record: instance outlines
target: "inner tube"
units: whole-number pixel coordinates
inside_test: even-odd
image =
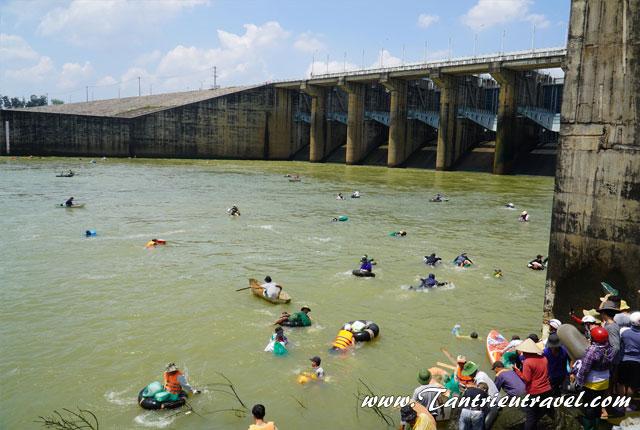
[[[286,320],[278,324],[282,326],[293,327],[303,327],[302,323],[297,320],[293,321]]]
[[[144,397],[142,396],[144,388],[139,392],[138,399],[138,404],[144,409],[150,410],[169,409],[173,409],[181,407],[185,405],[187,397],[187,393],[183,391],[180,392],[178,400],[173,401],[159,402],[154,399],[154,397]]]
[[[379,334],[380,330],[378,325],[371,321],[365,320],[354,320],[356,321],[351,321],[346,324],[352,325],[357,321],[359,321],[366,324],[363,330],[354,334],[354,340],[357,342],[365,342],[370,341],[376,338]]]
[[[375,273],[371,272],[364,272],[359,269],[356,269],[352,271],[352,274],[358,277],[375,277]]]
[[[557,334],[561,343],[567,350],[571,359],[576,360],[581,359],[590,345],[589,341],[585,337],[576,327],[570,324],[561,324],[557,331]]]
[[[349,220],[348,216],[344,215],[342,215],[338,217],[338,221],[345,222],[343,221],[347,221]]]

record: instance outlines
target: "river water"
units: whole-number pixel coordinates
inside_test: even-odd
[[[481,336],[496,327],[506,335],[540,332],[545,273],[527,270],[526,262],[548,248],[553,178],[286,162],[141,160],[35,159],[0,159],[0,273],[2,296],[0,339],[5,387],[0,392],[0,428],[41,428],[34,420],[55,410],[82,408],[95,412],[103,428],[247,429],[251,419],[218,410],[239,407],[233,397],[214,390],[224,375],[232,381],[241,399],[249,406],[261,402],[280,429],[387,428],[372,411],[356,410],[356,394],[366,382],[376,393],[410,395],[415,387],[417,370],[445,360],[441,347],[479,362],[489,372],[483,341],[456,340],[450,330],[458,322],[466,333],[475,329]],[[136,405],[137,392],[148,383],[160,379],[165,363],[175,361],[204,392],[190,401],[194,414],[144,411]],[[381,328],[381,337],[346,356],[330,356],[327,351],[341,324],[354,319],[374,320]],[[288,357],[277,357],[263,351],[280,311],[297,311],[303,304],[312,308],[313,327],[286,330],[292,344]],[[294,297],[291,305],[272,305],[237,289],[248,286],[248,277],[262,278],[268,273]],[[405,290],[428,272],[421,257],[435,251],[446,261],[433,272],[453,285],[426,293]],[[327,377],[325,384],[298,385],[295,375],[309,368],[309,357],[320,354]],[[378,260],[375,279],[354,278],[350,273],[364,253]],[[467,269],[456,268],[449,262],[462,250],[477,264]],[[55,206],[70,196],[87,206],[71,210]],[[167,240],[168,245],[149,250],[143,247],[153,236]],[[334,195],[359,190],[363,198],[337,201]],[[449,203],[431,203],[427,200],[438,191],[449,196]],[[235,202],[243,215],[232,219],[224,211]],[[55,178],[56,172],[71,168],[79,174],[72,178]],[[531,213],[531,223],[516,222],[521,208]],[[409,233],[405,238],[390,238],[388,232],[404,229]],[[303,182],[291,183],[283,175],[299,172]],[[348,222],[331,222],[332,216],[349,215]],[[501,280],[491,276],[497,266],[505,273]],[[95,229],[98,237],[84,238],[86,229]],[[516,211],[502,207],[509,200],[517,205]]]

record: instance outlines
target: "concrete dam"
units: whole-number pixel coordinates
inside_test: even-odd
[[[293,160],[433,168],[440,170],[464,169],[507,173],[521,159],[519,172],[528,173],[527,166],[549,175],[554,174],[563,81],[536,72],[537,69],[560,66],[565,56],[565,49],[538,50],[414,64],[400,67],[353,71],[337,74],[316,75],[304,80],[285,81],[261,85],[136,97],[5,111],[0,113],[4,131],[0,142],[1,154],[22,155],[264,159]]]

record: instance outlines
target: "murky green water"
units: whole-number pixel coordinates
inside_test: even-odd
[[[354,398],[360,377],[381,393],[410,394],[416,385],[416,370],[445,360],[439,348],[446,345],[453,354],[463,353],[487,367],[483,342],[455,340],[449,331],[455,323],[485,335],[491,328],[524,335],[539,330],[545,274],[526,269],[526,262],[538,253],[547,254],[553,181],[550,177],[502,177],[480,174],[275,162],[123,160],[29,159],[0,159],[0,276],[3,294],[0,333],[2,352],[1,428],[39,428],[33,420],[56,409],[81,407],[95,411],[104,428],[138,428],[149,426],[187,429],[246,429],[251,419],[212,411],[236,406],[230,397],[209,390],[190,401],[197,414],[170,416],[172,412],[147,412],[136,406],[136,393],[149,382],[160,379],[165,362],[174,361],[187,370],[195,386],[219,382],[218,371],[230,378],[247,405],[263,402],[280,429],[386,428],[372,412],[361,412],[357,418]],[[296,311],[303,303],[311,307],[314,327],[287,331],[293,345],[288,356],[280,359],[262,351],[272,331],[272,322],[282,310]],[[344,357],[328,356],[327,349],[343,322],[360,318],[373,320],[381,326],[381,337]],[[402,289],[428,273],[421,257],[435,250],[449,262],[462,249],[478,264],[465,270],[455,268],[448,262],[435,270],[436,276],[456,286],[420,294]],[[248,277],[262,278],[268,273],[295,298],[290,306],[273,306],[237,289],[246,286]],[[309,356],[320,354],[329,380],[324,385],[300,386],[295,375],[307,368]],[[356,279],[349,274],[364,252],[379,260],[376,279]],[[532,223],[517,223],[518,212],[502,208],[508,200],[531,213]],[[70,210],[54,207],[70,195],[87,204],[84,209]],[[360,200],[335,201],[336,192],[349,193],[356,188],[364,195]],[[165,238],[169,245],[153,250],[143,248],[151,237]],[[224,210],[235,202],[244,214],[238,220],[228,217]],[[436,191],[445,192],[452,200],[441,204],[427,202]],[[73,179],[54,177],[64,167],[79,172]],[[282,175],[295,172],[302,174],[302,183],[290,183]],[[407,229],[408,236],[399,240],[388,236],[389,231]],[[506,274],[500,281],[489,276],[497,266]],[[330,223],[332,216],[349,215],[349,222]],[[84,238],[85,229],[97,229],[96,238]]]

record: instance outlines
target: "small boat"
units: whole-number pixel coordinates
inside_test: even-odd
[[[56,177],[72,177],[76,175],[74,173],[66,174],[63,173],[61,174],[56,175]]]
[[[65,208],[69,209],[82,208],[86,205],[84,203],[76,204],[74,202],[74,204],[70,206],[66,206],[66,204],[62,203],[61,203],[56,206],[57,207]]]
[[[250,288],[252,293],[257,296],[265,300],[275,304],[287,304],[291,302],[291,298],[285,291],[281,291],[277,299],[272,299],[264,295],[264,289],[256,279],[249,279]]]
[[[499,360],[501,360],[502,356],[502,351],[509,343],[498,331],[494,329],[489,332],[487,336],[486,343],[486,347],[489,360],[492,364]]]
[[[297,177],[291,177],[293,178],[289,178],[289,182],[301,182],[301,178]]]

